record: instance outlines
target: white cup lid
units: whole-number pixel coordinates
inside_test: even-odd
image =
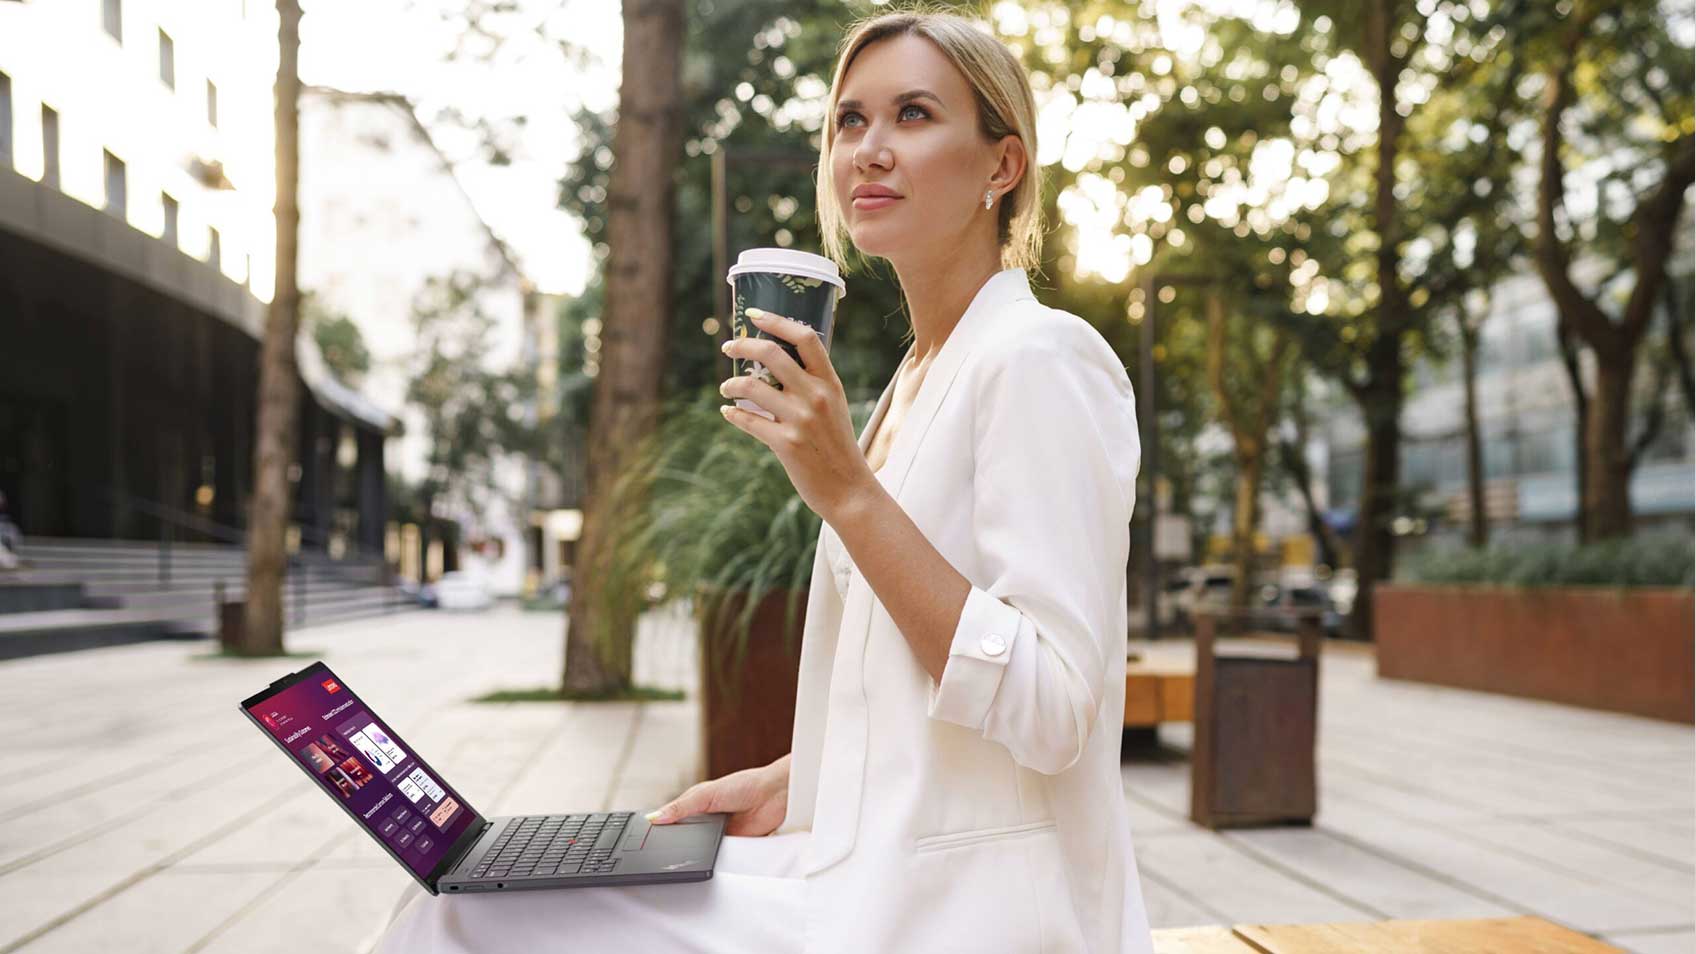
[[[823,280],[837,286],[837,298],[845,296],[845,284],[835,263],[826,257],[794,249],[764,247],[748,249],[741,252],[736,263],[728,270],[727,281],[733,285],[736,275],[751,272],[776,272]]]

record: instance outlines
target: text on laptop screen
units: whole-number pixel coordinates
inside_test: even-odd
[[[385,843],[421,877],[429,875],[478,814],[453,790],[326,668],[250,707],[249,713],[313,773],[331,796],[343,801],[364,826]]]

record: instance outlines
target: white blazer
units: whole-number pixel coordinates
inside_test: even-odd
[[[932,363],[878,478],[943,556],[972,583],[940,685],[920,666],[898,628],[856,568],[840,595],[828,554],[842,547],[828,523],[822,528],[805,617],[787,817],[778,832],[807,831],[807,953],[1070,952],[1153,954],[1119,767],[1126,651],[1129,530],[1140,451],[1132,387],[1114,351],[1086,321],[1036,302],[1023,271],[1008,268],[986,281]],[[892,400],[888,387],[859,439],[862,451]]]

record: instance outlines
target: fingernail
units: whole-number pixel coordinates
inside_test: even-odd
[[[727,353],[728,353],[731,347],[732,343],[731,341],[725,341],[721,346],[721,351]]]
[[[663,814],[663,809],[646,812],[645,819],[651,822],[659,818]]]

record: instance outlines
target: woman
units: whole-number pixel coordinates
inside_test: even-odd
[[[728,354],[765,363],[785,389],[737,376],[720,389],[772,411],[774,421],[726,407],[726,419],[776,452],[803,500],[824,518],[806,615],[792,754],[769,765],[698,784],[650,816],[659,825],[707,811],[732,813],[713,880],[697,885],[605,888],[427,900],[411,905],[384,950],[563,950],[827,952],[982,951],[1142,954],[1153,951],[1130,838],[1118,757],[1123,708],[1128,530],[1140,452],[1130,383],[1112,350],[1084,320],[1037,303],[1023,271],[1037,263],[1041,210],[1032,93],[1017,59],[989,34],[951,15],[890,14],[859,24],[844,42],[832,85],[817,195],[825,253],[843,264],[847,245],[893,264],[911,311],[916,340],[857,441],[843,389],[816,334],[777,315],[756,318],[761,328],[798,346],[805,370],[772,342],[744,337],[725,345]]]

